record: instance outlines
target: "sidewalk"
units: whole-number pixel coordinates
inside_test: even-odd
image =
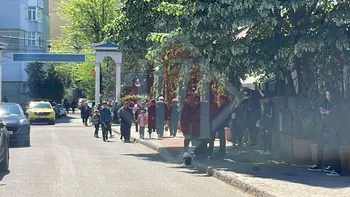
[[[249,150],[239,151],[233,149],[228,151],[228,159],[221,161],[214,161],[203,160],[195,161],[194,167],[198,170],[225,182],[254,196],[274,196],[283,197],[285,196],[292,197],[320,196],[324,197],[329,196],[346,197],[350,196],[350,181],[349,176],[333,177],[328,177],[323,173],[312,173],[308,171],[306,166],[289,165],[285,163],[271,160],[266,156],[261,155]],[[152,133],[152,139],[148,139],[148,133],[144,141],[139,139],[139,133],[135,133],[135,127],[133,126],[131,135],[137,142],[157,151],[168,161],[180,164],[183,146],[183,138],[181,133],[177,133],[179,137],[173,138],[169,138],[169,133],[165,132],[165,138],[158,140],[156,138],[156,133]],[[114,126],[113,130],[119,134],[119,126]],[[216,141],[214,146],[218,147],[218,141]],[[232,145],[228,142],[228,146]]]

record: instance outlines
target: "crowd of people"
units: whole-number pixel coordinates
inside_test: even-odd
[[[81,109],[81,115],[83,124],[87,125],[90,114],[92,114],[91,122],[95,127],[94,137],[98,137],[98,132],[101,125],[102,129],[103,141],[108,141],[108,132],[112,138],[111,122],[120,123],[121,135],[121,140],[129,144],[130,140],[130,135],[133,124],[141,139],[145,139],[145,132],[151,138],[153,132],[156,132],[158,139],[163,139],[165,131],[169,131],[169,137],[176,137],[179,128],[184,136],[184,151],[188,152],[191,141],[195,148],[195,153],[196,157],[206,157],[210,158],[215,157],[224,158],[226,155],[226,150],[225,127],[230,127],[231,133],[231,140],[234,144],[234,147],[250,146],[264,149],[259,151],[262,154],[271,154],[272,144],[272,133],[274,129],[275,115],[275,106],[273,101],[268,97],[263,95],[261,91],[244,88],[245,98],[237,104],[231,99],[224,95],[219,95],[217,101],[213,97],[206,101],[201,101],[200,95],[187,95],[181,107],[176,99],[173,99],[169,105],[164,100],[164,96],[159,96],[157,100],[153,99],[145,100],[127,101],[123,102],[123,106],[119,106],[117,102],[114,106],[108,106],[107,102],[103,102],[102,105],[96,105],[92,111],[86,103]],[[336,104],[330,102],[330,91],[326,91],[325,107],[320,110],[323,119],[330,117],[335,117],[336,111]],[[310,171],[318,171],[322,170],[323,149],[325,144],[329,143],[329,136],[334,134],[327,134],[320,136],[319,145],[319,163],[311,168]],[[332,166],[326,167],[326,172],[333,176],[340,175],[340,164],[339,157],[333,157]],[[218,151],[214,153],[214,143],[216,136],[220,141],[220,145]],[[322,132],[328,133],[334,131],[323,122],[322,128]],[[339,156],[336,152],[340,147],[336,147],[332,149],[334,154]],[[245,137],[247,133],[249,137]]]

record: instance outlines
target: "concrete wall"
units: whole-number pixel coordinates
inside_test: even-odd
[[[4,81],[3,84],[2,95],[8,97],[6,98],[10,101],[8,102],[15,102],[21,104],[25,99],[24,95],[21,93],[24,93],[24,82],[14,82]]]

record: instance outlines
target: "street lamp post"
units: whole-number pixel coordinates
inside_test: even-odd
[[[3,68],[2,70],[3,55],[3,50],[7,48],[7,44],[0,43],[0,98],[1,100],[3,96],[2,93],[2,72]]]

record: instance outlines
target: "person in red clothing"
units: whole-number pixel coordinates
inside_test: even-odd
[[[155,105],[156,103],[154,99],[153,98],[150,102],[147,110],[148,112],[147,117],[148,115],[148,128],[149,138],[151,138],[152,131],[155,132],[156,120],[155,121],[156,111],[156,107]]]
[[[181,111],[180,117],[180,121],[181,129],[183,133],[184,139],[184,151],[187,152],[189,147],[189,144],[191,139],[191,135],[192,111],[192,99],[191,95],[187,95],[185,98],[184,105]]]

